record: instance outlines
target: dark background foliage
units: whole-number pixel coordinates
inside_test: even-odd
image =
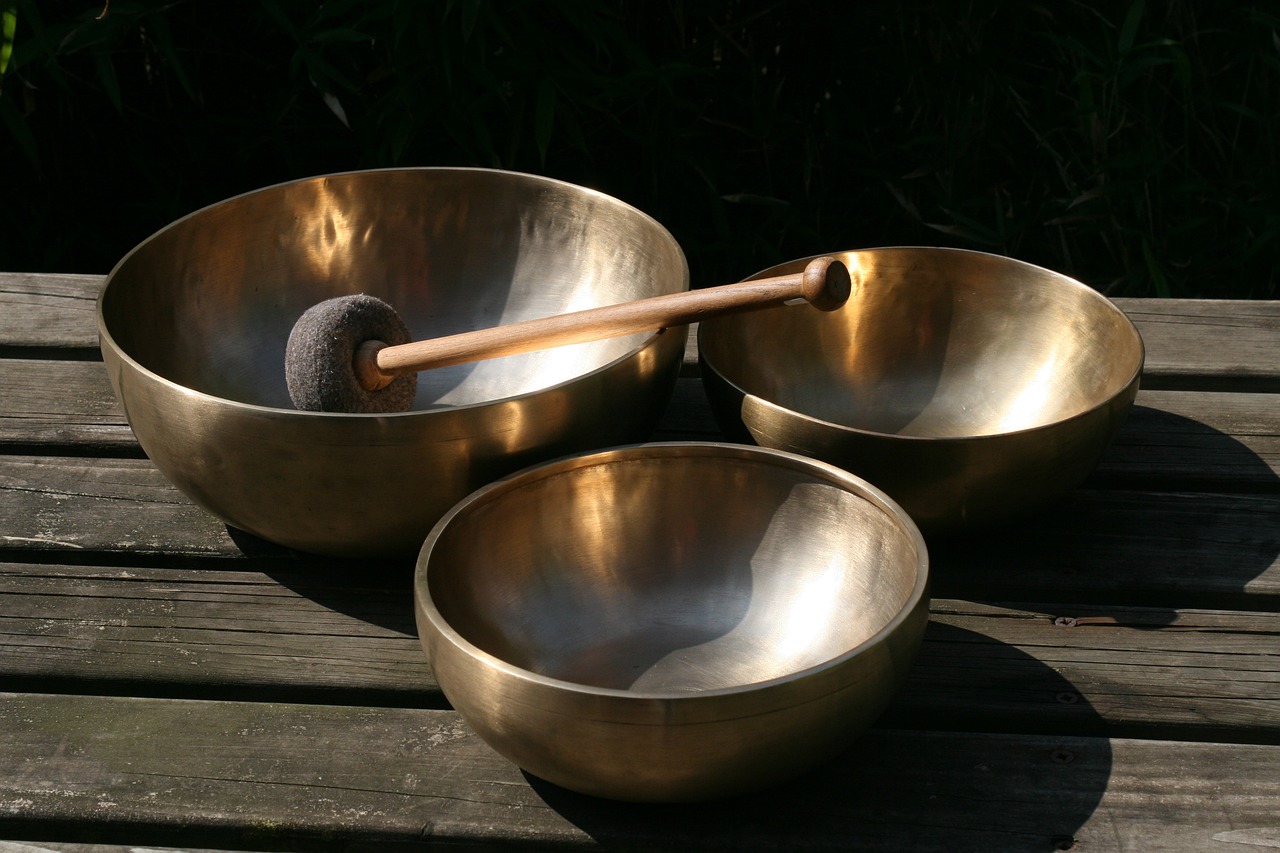
[[[133,245],[178,216],[242,191],[317,173],[401,165],[477,165],[538,173],[588,185],[632,203],[666,224],[688,253],[695,284],[721,284],[802,254],[880,245],[953,245],[1010,255],[1073,275],[1112,295],[1280,298],[1280,14],[1270,2],[965,2],[894,0],[837,3],[731,0],[262,0],[1,0],[12,53],[0,63],[0,269],[104,273]]]

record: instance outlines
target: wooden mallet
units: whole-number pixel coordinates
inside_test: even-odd
[[[688,324],[725,314],[774,306],[801,299],[824,311],[836,310],[848,300],[852,285],[846,265],[828,256],[811,261],[801,273],[659,296],[422,341],[412,341],[403,321],[388,304],[365,294],[333,298],[308,309],[293,328],[286,349],[286,377],[290,396],[297,408],[310,411],[364,413],[408,411],[413,405],[418,371]]]

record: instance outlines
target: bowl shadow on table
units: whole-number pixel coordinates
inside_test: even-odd
[[[413,607],[413,589],[414,559],[411,555],[400,559],[354,560],[318,556],[295,551],[268,541],[248,532],[226,525],[227,534],[245,558],[259,565],[263,574],[290,591],[328,609],[377,627],[416,637]]]
[[[1104,730],[1103,720],[1068,680],[1017,648],[971,631],[931,622],[924,649],[903,691],[875,725],[848,749],[796,779],[750,795],[705,803],[639,804],[600,799],[572,792],[526,773],[525,779],[546,804],[605,849],[794,850],[960,850],[1045,851],[1071,849],[1075,833],[1095,811],[1110,778],[1112,757],[1108,739],[1089,735]],[[984,675],[975,660],[1000,661]],[[1039,735],[1037,730],[1071,734]]]
[[[934,597],[997,601],[1065,601],[1162,609],[1172,620],[1178,607],[1238,607],[1247,596],[1256,604],[1265,592],[1255,581],[1274,567],[1280,552],[1280,515],[1274,498],[1280,491],[1280,478],[1270,464],[1238,439],[1194,419],[1140,404],[1131,411],[1124,427],[1087,480],[1046,509],[1010,523],[962,535],[926,536],[933,568]]]

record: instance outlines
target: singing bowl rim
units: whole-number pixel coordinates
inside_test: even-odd
[[[1121,327],[1131,333],[1137,348],[1136,366],[1117,389],[1088,407],[1067,416],[1022,428],[997,432],[961,435],[920,435],[878,431],[824,419],[770,400],[743,387],[731,379],[706,355],[702,345],[703,336],[708,329],[714,330],[716,319],[728,322],[733,318],[718,318],[705,322],[699,329],[698,346],[700,365],[714,372],[717,378],[756,404],[783,416],[848,435],[922,444],[939,442],[963,444],[1005,439],[1057,428],[1088,417],[1110,406],[1140,382],[1145,364],[1145,344],[1140,332],[1130,318],[1108,298],[1095,289],[1074,278],[1038,265],[994,253],[948,247],[896,245],[847,250],[811,256],[778,264],[757,272],[742,281],[750,281],[778,274],[777,270],[797,264],[802,265],[817,257],[890,251],[918,251],[961,254],[988,258],[1048,275],[1100,305],[1103,310],[1119,318]]]
[[[688,705],[722,697],[764,694],[776,688],[786,688],[835,670],[896,634],[930,596],[930,564],[926,543],[915,521],[885,492],[860,477],[834,465],[807,456],[778,449],[725,442],[671,441],[631,444],[559,457],[521,470],[483,486],[454,506],[432,529],[420,550],[415,569],[414,595],[418,609],[439,637],[474,663],[536,688],[609,701],[620,701],[629,706],[653,702]],[[822,662],[775,677],[728,687],[701,689],[694,693],[676,690],[641,690],[601,687],[539,674],[515,665],[474,645],[443,616],[435,605],[429,587],[430,557],[435,544],[446,532],[451,522],[474,506],[498,498],[530,481],[621,457],[634,461],[692,449],[727,458],[757,457],[765,462],[819,475],[829,483],[842,486],[872,504],[895,521],[916,553],[916,574],[912,588],[891,619],[858,644]],[[807,694],[779,702],[779,708],[808,703],[848,688],[844,682],[836,682],[821,693]],[[653,724],[668,726],[681,724],[669,720]],[[729,712],[728,717],[742,716],[741,712]],[[686,724],[706,723],[705,719]]]
[[[620,205],[670,236],[673,244],[679,245],[667,228],[652,216],[624,201],[598,190],[555,178],[517,171],[479,167],[420,166],[349,170],[319,174],[270,184],[220,199],[190,212],[157,229],[130,249],[112,268],[107,275],[96,300],[95,311],[100,348],[108,348],[137,372],[152,380],[204,400],[213,401],[250,412],[291,415],[320,419],[349,419],[362,420],[410,417],[478,409],[545,394],[609,370],[651,346],[667,330],[658,330],[646,335],[642,341],[623,354],[589,371],[575,375],[555,384],[511,395],[461,404],[435,404],[406,411],[380,413],[326,412],[250,403],[223,397],[174,381],[142,364],[116,340],[107,323],[104,308],[110,289],[118,274],[134,256],[144,251],[157,238],[193,219],[222,206],[245,198],[315,181],[382,173],[478,173],[544,182],[598,197]],[[687,281],[688,259],[684,259]]]

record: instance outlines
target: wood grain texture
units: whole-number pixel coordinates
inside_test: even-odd
[[[266,846],[285,843],[305,849],[332,849],[361,844],[401,844],[419,849],[462,844],[522,844],[544,849],[709,850],[1052,850],[1070,841],[1087,850],[1213,850],[1219,833],[1274,826],[1280,778],[1274,771],[1280,752],[1275,746],[1170,743],[1134,740],[873,730],[846,753],[783,788],[723,803],[689,806],[642,806],[592,800],[529,778],[494,753],[451,711],[10,694],[0,696],[0,721],[8,735],[0,744],[0,763],[15,770],[0,779],[0,835],[75,840],[76,827],[94,826],[98,842]]]
[[[1127,422],[1101,462],[1093,483],[1097,485],[1175,489],[1280,491],[1280,405],[1274,395],[1254,393],[1200,393],[1169,391],[1141,391]],[[113,395],[103,365],[95,362],[16,359],[0,359],[0,451],[15,453],[62,453],[140,456],[141,451]],[[653,437],[657,440],[724,440],[698,379],[681,378]]]
[[[415,634],[408,574],[344,575],[340,570],[306,567],[271,572],[0,563],[0,682],[35,690],[200,698],[223,697],[411,707],[447,707]],[[1164,735],[1175,730],[1189,738],[1280,743],[1280,613],[1081,605],[998,605],[936,598],[923,653],[891,715],[895,725],[1009,731]]]
[[[0,563],[0,683],[27,685],[25,689],[161,696],[228,697],[355,704],[445,707],[416,635],[412,612],[411,569],[356,573],[315,564],[289,569],[227,571],[213,567],[190,569]]]
[[[96,302],[105,278],[97,275],[71,275],[32,273],[0,273],[0,297],[5,309],[0,315],[0,351],[6,348],[23,348],[96,350],[98,346],[96,319]]]
[[[1181,391],[1140,391],[1136,402],[1119,434],[1105,453],[1089,484],[1093,486],[1233,492],[1280,492],[1280,396],[1260,393],[1201,393]]]
[[[1116,299],[1116,303],[1136,325],[1148,351],[1143,380],[1144,387],[1190,390],[1280,391],[1280,301]]]
[[[224,853],[207,848],[184,846],[180,849],[152,846],[142,850],[134,845],[123,845],[67,842],[56,840],[16,841],[0,841],[0,853]],[[252,851],[241,851],[241,853],[252,853]]]
[[[1234,853],[1280,845],[1280,557],[1280,303],[1120,300],[1148,343],[1147,375],[1129,421],[1084,488],[1032,520],[969,537],[930,540],[934,598],[924,648],[910,678],[875,730],[828,764],[781,788],[735,801],[690,807],[642,807],[583,798],[528,777],[493,753],[447,706],[417,640],[411,610],[411,562],[365,564],[311,558],[229,529],[178,493],[139,452],[95,356],[94,307],[101,276],[0,275],[0,691],[0,840],[0,853],[115,853],[147,847],[283,850],[557,849],[572,850],[1207,850]],[[658,439],[720,440],[696,372],[694,338]]]
[[[935,599],[925,646],[907,686],[889,713],[896,726],[917,719],[927,726],[978,730],[1023,731],[1280,743],[1280,613],[1080,605],[990,604],[961,600]]]
[[[173,556],[190,555],[239,556],[243,553],[224,524],[186,499],[147,459],[107,459],[0,455],[0,549],[71,552],[91,550],[124,553],[162,553]]]
[[[140,456],[142,452],[114,395],[103,364],[95,361],[0,358],[0,450],[7,452],[47,451]]]
[[[1222,604],[1262,606],[1280,600],[1280,494],[1160,493],[1105,489],[1081,489],[1057,506],[1019,525],[953,540],[930,541],[935,591],[943,596],[1035,600],[1094,600],[1106,595],[1123,604],[1157,603],[1178,606]],[[0,455],[0,550],[51,554],[149,555],[262,559],[286,564],[305,557],[230,528],[192,504],[145,459],[102,459]]]

